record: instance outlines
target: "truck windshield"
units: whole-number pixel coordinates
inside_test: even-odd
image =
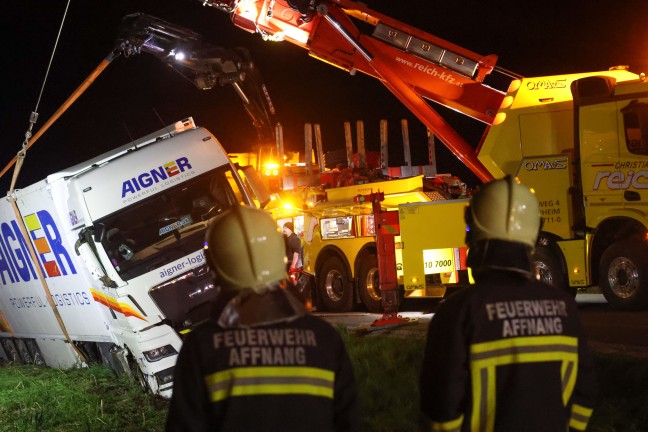
[[[242,201],[238,185],[231,172],[229,165],[226,165],[164,191],[98,221],[105,229],[105,235],[102,243],[114,267],[122,279],[126,281],[181,258],[202,248],[208,220],[234,205],[240,205]]]

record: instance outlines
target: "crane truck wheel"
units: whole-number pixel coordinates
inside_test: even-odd
[[[369,312],[376,313],[380,313],[383,311],[382,304],[382,298],[379,286],[378,273],[377,258],[376,254],[370,254],[363,258],[358,271],[358,287],[361,300],[363,304]]]
[[[555,251],[550,246],[540,245],[536,245],[535,251],[532,258],[535,270],[536,278],[540,281],[546,284],[567,292],[575,298],[576,290],[569,287],[566,276],[562,270],[559,257]]]
[[[344,264],[338,256],[329,256],[323,263],[318,273],[317,281],[318,295],[318,299],[325,310],[333,312],[348,312],[352,310],[353,306],[353,298],[352,285],[349,281],[348,273]]]
[[[609,246],[602,255],[599,267],[599,284],[608,303],[615,309],[625,311],[634,311],[648,308],[648,256],[646,252],[646,243],[639,238],[628,238]]]

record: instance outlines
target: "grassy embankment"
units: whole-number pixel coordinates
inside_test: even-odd
[[[116,378],[110,370],[99,365],[85,369],[64,371],[30,365],[5,364],[0,366],[0,431],[24,432],[35,431],[117,431],[122,432],[163,431],[168,402],[144,393],[125,378]],[[360,390],[361,402],[366,432],[407,432],[417,430],[418,408],[418,373],[422,355],[423,341],[419,339],[397,339],[385,337],[360,337],[343,332],[355,369]],[[602,396],[588,430],[596,432],[609,432],[616,431],[631,432],[648,431],[648,359],[642,359],[599,354],[596,359]]]

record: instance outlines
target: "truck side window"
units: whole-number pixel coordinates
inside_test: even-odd
[[[648,155],[648,104],[638,102],[634,99],[631,103],[622,109],[626,141],[626,146],[629,152],[633,154],[644,155]]]
[[[323,239],[344,238],[351,238],[355,237],[353,230],[353,216],[345,216],[339,217],[323,218],[321,222],[321,233]]]

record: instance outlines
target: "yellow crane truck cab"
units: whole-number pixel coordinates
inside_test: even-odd
[[[507,94],[511,105],[499,111],[506,116],[505,121],[491,127],[479,151],[479,159],[496,178],[510,173],[535,190],[540,203],[543,223],[535,255],[536,267],[540,277],[553,285],[573,291],[595,292],[600,289],[609,303],[619,310],[636,310],[648,307],[648,207],[648,86],[643,75],[634,74],[623,68],[614,68],[609,71],[522,79]]]

